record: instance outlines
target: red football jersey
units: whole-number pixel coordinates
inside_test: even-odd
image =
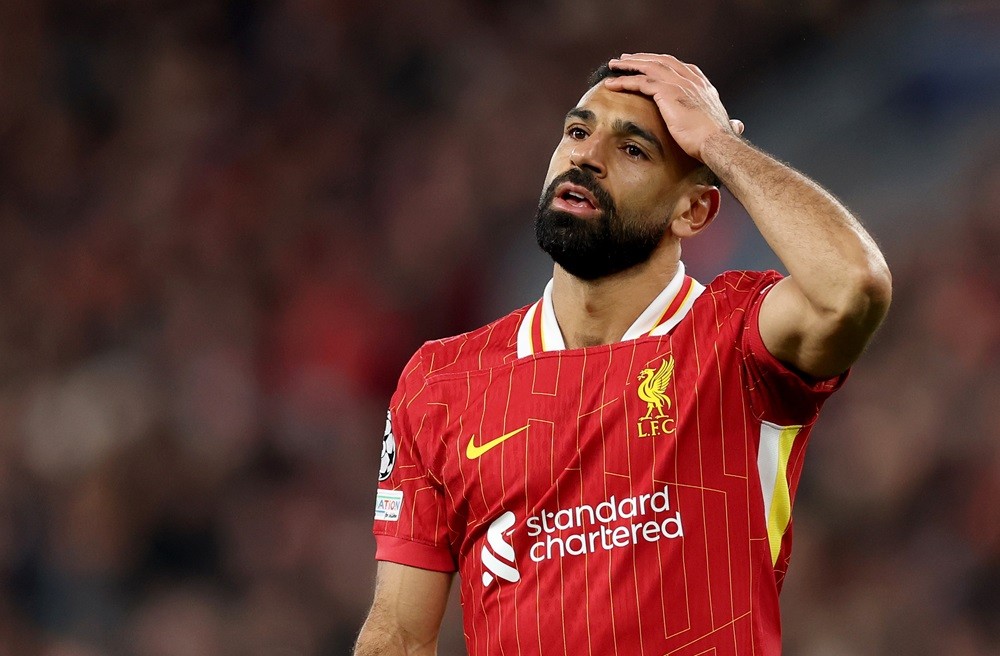
[[[384,439],[375,523],[377,558],[426,569],[460,572],[466,642],[471,656],[558,655],[777,654],[781,651],[778,595],[789,557],[792,507],[810,429],[823,402],[844,377],[810,383],[774,359],[762,344],[757,319],[762,297],[781,276],[775,272],[727,272],[705,287],[684,274],[684,266],[617,344],[566,350],[552,307],[550,282],[541,300],[478,330],[425,344],[408,363],[392,401]]]

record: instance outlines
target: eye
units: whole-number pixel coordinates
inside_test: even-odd
[[[624,152],[630,157],[634,159],[645,159],[646,157],[645,152],[640,148],[634,144],[625,144],[623,147]]]
[[[587,132],[582,128],[578,126],[572,126],[566,129],[566,135],[575,140],[581,140],[587,137]]]

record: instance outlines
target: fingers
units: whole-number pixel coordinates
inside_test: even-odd
[[[695,92],[695,84],[672,67],[643,60],[634,59],[629,61],[613,60],[608,64],[614,69],[623,69],[633,71],[639,74],[605,78],[604,83],[609,89],[617,91],[633,91],[652,97],[664,89],[663,85],[678,87],[689,92]]]
[[[642,74],[608,78],[604,80],[605,86],[611,90],[636,92],[652,98],[665,91],[673,89],[683,95],[687,93],[682,84],[682,80],[677,79],[669,81],[662,79],[657,79],[648,75]]]
[[[675,137],[686,131],[696,135],[727,128],[737,135],[742,135],[746,126],[739,119],[730,119],[716,89],[698,67],[684,62],[670,55],[646,53],[624,54],[619,58],[610,60],[608,66],[614,70],[628,70],[636,74],[605,78],[603,83],[609,90],[639,93],[651,98],[657,105],[665,122]],[[700,146],[696,139],[684,149],[690,154],[700,152]]]
[[[633,70],[654,77],[667,77],[676,76],[684,80],[689,80],[690,72],[678,61],[671,61],[664,56],[658,59],[636,56],[624,56],[620,59],[612,59],[608,65],[613,69],[620,69]]]
[[[619,91],[634,91],[652,97],[669,90],[680,91],[680,96],[696,97],[702,94],[706,88],[714,91],[714,87],[704,81],[695,78],[693,73],[680,61],[670,55],[652,55],[648,57],[633,55],[625,59],[623,54],[623,59],[611,59],[608,66],[614,69],[631,71],[639,74],[607,78],[603,81],[609,89]]]
[[[718,98],[717,91],[710,85],[697,84],[688,77],[682,75],[672,66],[633,58],[628,60],[614,60],[609,64],[614,68],[634,70],[639,74],[605,78],[603,84],[612,91],[623,91],[639,93],[651,98],[661,106],[661,112],[666,106],[667,99],[687,108],[702,107],[716,116],[721,125],[726,125],[737,135],[742,135],[745,129],[744,123],[737,119],[729,119]]]
[[[617,66],[610,64],[612,68],[628,68],[643,65],[647,65],[671,70],[685,79],[703,84],[710,85],[708,79],[697,66],[686,63],[671,55],[648,53],[638,53],[634,54],[624,54],[617,60],[611,62],[620,61],[627,64]]]

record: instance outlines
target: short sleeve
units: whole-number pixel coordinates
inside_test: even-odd
[[[739,342],[751,406],[757,419],[784,426],[797,425],[808,425],[814,422],[824,401],[843,384],[849,372],[823,379],[812,379],[788,367],[768,351],[761,336],[759,326],[759,315],[763,300],[769,291],[782,279],[782,275],[774,270],[761,273],[748,274],[739,288],[742,293],[736,295],[734,302],[743,309],[744,320]]]
[[[404,369],[390,405],[383,434],[378,486],[376,493],[373,533],[376,539],[376,559],[447,573],[456,570],[455,558],[451,551],[447,528],[445,499],[439,480],[424,466],[420,441],[429,438],[432,429],[423,421],[422,396],[425,389],[425,380],[419,350]]]

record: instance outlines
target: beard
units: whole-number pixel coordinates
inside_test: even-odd
[[[612,198],[588,171],[574,168],[553,179],[541,196],[535,218],[536,239],[541,249],[550,255],[556,263],[573,276],[588,281],[593,281],[621,272],[648,261],[666,232],[667,224],[643,226],[636,216],[620,213]],[[566,181],[585,188],[593,194],[599,204],[600,212],[598,217],[588,220],[551,208],[556,188]]]

